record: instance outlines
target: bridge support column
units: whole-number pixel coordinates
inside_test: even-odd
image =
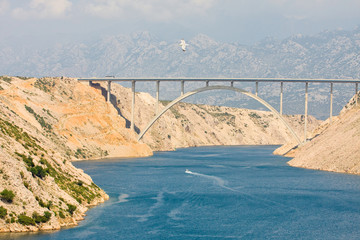
[[[258,82],[256,82],[256,91],[255,95],[258,96]]]
[[[107,92],[107,102],[110,102],[111,92],[111,81],[107,81],[108,85]]]
[[[184,93],[184,85],[185,81],[183,79],[181,82],[181,95],[185,94]]]
[[[159,106],[159,96],[160,82],[158,79],[156,82],[156,104],[155,115],[158,114]]]
[[[355,90],[356,94],[355,92],[356,96],[355,103],[357,106],[358,102],[358,96],[357,98],[358,90],[358,83],[356,83],[355,86]]]
[[[234,81],[231,81],[231,87],[234,87]]]
[[[280,96],[280,115],[284,114],[283,113],[283,82],[281,82],[280,89],[281,87]]]
[[[209,85],[209,81],[206,81],[206,87],[210,86]]]
[[[329,120],[331,124],[332,123],[333,107],[333,83],[330,83],[330,116]]]
[[[308,104],[308,82],[306,82],[305,85],[305,110],[304,117],[305,115],[304,124],[304,144],[307,140],[307,126]]]
[[[131,119],[131,130],[134,130],[134,119],[135,103],[135,81],[132,81],[132,104]]]

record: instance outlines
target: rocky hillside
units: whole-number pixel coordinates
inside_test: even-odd
[[[360,93],[357,93],[344,108],[339,116],[332,121],[331,125],[328,120],[318,127],[313,133],[313,139],[298,149],[295,150],[288,153],[288,156],[293,156],[294,158],[287,163],[292,166],[312,169],[355,174],[360,174]],[[356,97],[358,100],[358,105],[355,104]]]
[[[74,90],[65,89],[58,79],[31,79],[25,80],[17,78],[4,77],[0,79],[0,148],[0,232],[17,231],[33,231],[53,229],[58,229],[63,226],[73,225],[82,218],[89,205],[95,205],[105,200],[109,197],[97,186],[93,183],[92,179],[81,170],[74,167],[69,160],[89,153],[82,151],[82,145],[71,138],[71,134],[67,135],[66,126],[61,128],[57,124],[63,120],[65,114],[71,115],[76,109],[66,108],[66,103],[71,96],[75,100],[80,96],[76,92],[75,81],[73,81]],[[59,133],[60,129],[65,132],[61,135]]]
[[[112,85],[111,103],[106,102],[106,90],[99,84],[79,83],[76,79],[66,78],[23,78],[2,76],[0,82],[0,231],[35,231],[49,229],[55,229],[74,224],[82,218],[88,206],[98,204],[109,197],[93,183],[92,179],[81,170],[75,168],[70,162],[74,160],[119,157],[139,157],[151,155],[153,150],[172,150],[179,147],[210,145],[268,144],[281,144],[291,140],[291,135],[273,114],[269,112],[201,105],[180,104],[165,114],[151,129],[140,143],[136,140],[137,135],[129,129],[131,90],[116,84]],[[138,92],[136,96],[136,130],[142,129],[154,115],[155,99],[148,94]],[[303,120],[301,116],[286,116],[287,120],[301,137]],[[320,124],[318,120],[311,118],[310,130]],[[163,102],[159,108],[163,107],[168,102]]]

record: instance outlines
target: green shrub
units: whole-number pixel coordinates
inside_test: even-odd
[[[254,112],[252,112],[248,114],[251,118],[260,119],[261,117],[261,116]]]
[[[61,210],[59,213],[60,218],[65,218],[65,216],[63,212]]]
[[[33,220],[37,223],[44,223],[49,221],[51,217],[51,213],[47,211],[45,211],[43,216],[40,215],[36,212],[35,211],[32,215]]]
[[[38,212],[33,212],[32,216],[33,220],[37,223],[41,223],[42,221],[42,216],[37,213]]]
[[[45,211],[44,214],[44,216],[47,220],[48,218],[47,222],[51,217],[51,213],[49,211]]]
[[[10,190],[4,189],[0,194],[2,199],[10,203],[12,203],[13,200],[15,196],[14,192]]]
[[[48,132],[52,130],[52,126],[45,121],[43,117],[38,114],[30,107],[26,105],[25,104],[25,109],[35,117],[35,118],[44,129],[48,131]]]
[[[45,203],[43,200],[36,196],[35,198],[38,202],[40,206],[45,208],[45,207],[49,209],[50,209],[50,208],[52,205],[52,201],[48,201],[48,203]]]
[[[71,204],[67,204],[68,208],[67,212],[68,211],[72,216],[77,207]]]
[[[46,151],[35,142],[39,142],[39,141],[32,137],[30,137],[28,133],[23,131],[24,130],[20,128],[12,123],[9,122],[0,118],[0,130],[3,134],[13,138],[21,144],[27,149],[31,148],[34,150],[39,150]],[[16,153],[17,155],[21,157],[20,155]]]
[[[55,82],[51,79],[43,78],[39,78],[39,80],[38,78],[34,84],[34,88],[35,87],[45,92],[50,93],[51,91],[51,87],[52,89],[55,85]]]
[[[18,217],[18,222],[23,225],[32,225],[34,226],[36,224],[34,219],[25,215],[21,215],[19,216]]]
[[[34,175],[32,176],[36,176],[42,179],[47,175],[47,173],[45,169],[44,169],[40,166],[37,166],[30,168],[30,172]]]
[[[85,151],[87,150],[78,148],[76,152],[75,153],[75,157],[78,158],[86,158],[86,154]]]
[[[4,219],[7,215],[7,209],[3,208],[5,207],[0,206],[0,218]]]
[[[28,157],[23,154],[21,154],[17,152],[14,153],[23,159],[22,160],[26,163],[26,165],[29,167],[33,167],[35,166],[33,160],[34,159],[30,156],[28,156]]]
[[[9,77],[5,76],[1,76],[0,78],[4,81],[8,83],[11,83],[12,79]]]

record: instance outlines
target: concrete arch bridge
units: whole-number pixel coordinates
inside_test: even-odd
[[[107,101],[110,101],[111,89],[111,82],[132,82],[132,103],[131,124],[130,128],[134,131],[135,86],[136,82],[156,82],[156,98],[157,102],[155,111],[157,114],[138,135],[138,141],[140,141],[144,135],[159,118],[168,110],[177,103],[191,96],[202,92],[214,90],[226,90],[238,92],[248,96],[260,103],[276,115],[286,127],[292,135],[295,141],[301,145],[301,141],[294,131],[282,117],[283,103],[283,83],[298,83],[300,82],[305,84],[304,129],[304,141],[306,141],[308,108],[308,87],[309,83],[326,83],[330,84],[330,117],[330,123],[332,118],[333,98],[333,84],[338,84],[353,83],[355,86],[355,93],[358,93],[358,84],[360,83],[360,79],[296,79],[274,78],[121,78],[107,77],[105,78],[82,78],[77,81],[86,81],[91,84],[94,82],[107,82]],[[259,82],[280,82],[280,109],[278,111],[267,102],[258,96],[258,90]],[[159,112],[158,112],[160,88],[160,82],[180,82],[181,84],[180,96],[172,101]],[[240,88],[234,87],[235,82],[255,82],[255,94]],[[192,90],[185,93],[184,88],[185,82],[203,82],[207,85],[204,87]],[[210,82],[222,83],[220,84],[210,86]]]

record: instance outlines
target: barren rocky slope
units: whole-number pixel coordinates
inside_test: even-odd
[[[313,133],[314,138],[298,149],[287,154],[295,157],[287,163],[292,166],[312,169],[355,174],[360,174],[360,98],[359,100],[360,95],[358,92],[344,108],[339,116],[333,119],[331,124],[327,121],[317,128]],[[358,97],[358,103],[356,106],[355,101]]]
[[[88,207],[102,202],[108,198],[105,192],[95,185],[90,177],[81,170],[74,167],[69,160],[83,154],[89,154],[82,151],[79,143],[71,141],[71,137],[65,134],[60,135],[57,125],[63,118],[62,110],[67,113],[72,110],[65,108],[68,97],[59,97],[70,94],[69,88],[62,89],[58,79],[34,79],[24,80],[17,78],[2,77],[0,81],[0,147],[0,232],[17,231],[34,231],[52,229],[58,229],[62,226],[75,225],[76,221],[81,219]],[[71,98],[77,98],[80,94],[74,94]]]
[[[82,171],[72,166],[71,161],[76,160],[110,157],[139,157],[151,155],[153,150],[171,150],[180,147],[207,145],[271,144],[282,144],[291,139],[291,135],[272,113],[223,107],[187,104],[180,104],[168,112],[153,126],[140,143],[136,141],[137,135],[129,129],[131,90],[116,84],[112,85],[111,103],[106,103],[104,86],[97,84],[90,86],[86,83],[79,83],[76,79],[0,77],[0,231],[33,231],[49,229],[58,229],[62,226],[76,224],[77,220],[81,219],[88,206],[104,201],[108,196],[92,182],[91,178]],[[136,93],[136,114],[135,121],[137,129],[143,129],[154,115],[155,99],[146,93]],[[300,136],[303,132],[301,116],[288,116],[287,120]],[[309,129],[316,127],[320,122],[310,117],[311,123]]]

